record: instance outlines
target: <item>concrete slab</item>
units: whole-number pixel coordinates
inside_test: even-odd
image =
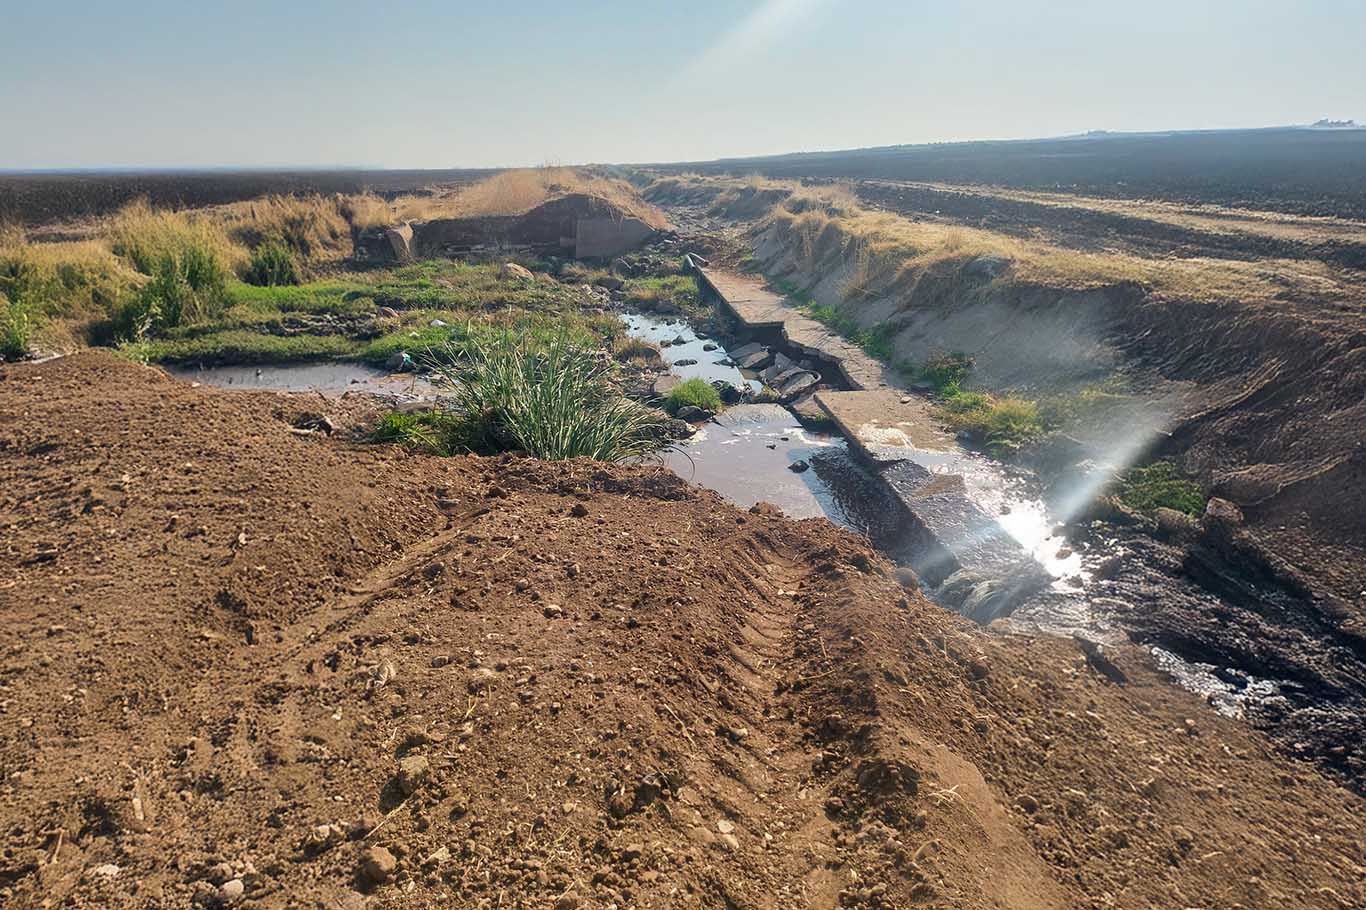
[[[898,373],[812,319],[754,277],[697,266],[696,273],[740,323],[750,331],[779,331],[790,348],[834,364],[851,390],[817,392],[810,398],[839,428],[855,451],[875,466],[875,472],[903,511],[903,524],[911,539],[916,569],[931,587],[941,585],[955,597],[950,605],[982,623],[1007,614],[1025,598],[1047,586],[1051,578],[1041,565],[990,515],[970,497],[962,476],[932,471],[920,463],[950,462],[964,450],[934,415],[932,403],[897,386]],[[788,369],[789,360],[779,353],[770,369],[775,380]]]
[[[858,391],[820,391],[815,394],[816,402],[867,457],[876,461],[893,461],[907,458],[906,449],[913,448],[928,451],[954,451],[957,447],[956,439],[934,417],[931,403],[918,396],[908,395],[898,390],[883,389]]]

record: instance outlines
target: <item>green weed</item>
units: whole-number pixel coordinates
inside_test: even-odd
[[[882,362],[891,363],[895,355],[893,344],[894,330],[885,324],[880,324],[871,328],[862,328],[857,321],[833,305],[809,302],[800,307],[804,313],[860,347],[868,355]]]
[[[949,424],[973,440],[996,452],[1014,452],[1040,441],[1045,430],[1037,402],[1012,395],[1000,398],[979,392],[960,392],[943,401],[941,412]]]

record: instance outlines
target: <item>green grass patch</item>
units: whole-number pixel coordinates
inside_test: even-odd
[[[1198,484],[1184,477],[1174,463],[1161,460],[1150,465],[1132,468],[1119,477],[1117,492],[1121,500],[1131,508],[1148,513],[1160,507],[1170,508],[1196,518],[1203,513],[1206,503],[1206,498]]]
[[[378,281],[373,282],[372,295],[376,303],[400,309],[423,309],[487,311],[510,307],[531,310],[560,310],[568,305],[581,302],[582,292],[573,287],[550,281],[513,281],[501,277],[499,264],[475,264],[442,260],[427,260],[397,268],[381,275]]]
[[[869,328],[862,328],[856,320],[833,305],[809,302],[800,307],[804,313],[858,346],[868,355],[882,362],[891,363],[894,358],[893,340],[894,332],[889,326],[882,324]]]
[[[232,282],[227,286],[226,297],[229,307],[229,315],[240,315],[243,310],[264,314],[297,313],[318,314],[357,315],[373,312],[375,305],[366,286],[357,282],[339,281],[319,281],[298,285],[270,286],[256,286],[240,282]]]
[[[671,390],[665,401],[665,408],[670,414],[675,414],[684,407],[691,406],[714,412],[721,410],[721,401],[718,391],[707,381],[699,377],[694,377],[681,382]]]
[[[1039,441],[1046,430],[1037,402],[1013,395],[998,397],[981,392],[967,392],[959,390],[941,400],[940,414],[951,426],[974,442],[994,452],[1001,453],[1015,452]]]
[[[772,287],[785,297],[792,299],[802,306],[812,305],[814,299],[809,291],[800,287],[788,280],[779,278],[769,280]]]
[[[360,350],[360,359],[373,365],[383,366],[393,355],[406,352],[419,361],[430,351],[462,351],[467,336],[463,326],[433,327],[428,325],[409,330],[397,330],[366,343]]]
[[[1125,378],[1117,373],[1099,384],[1086,387],[1075,393],[1050,397],[1040,404],[1046,422],[1050,428],[1066,430],[1070,428],[1091,428],[1111,426],[1130,420],[1139,419],[1144,405],[1143,400],[1134,394]]]
[[[907,370],[915,379],[929,383],[940,396],[951,397],[959,393],[973,366],[973,360],[965,354],[960,352],[933,355],[921,368]]]
[[[372,442],[395,443],[410,449],[432,455],[448,456],[471,452],[477,433],[468,421],[446,412],[436,411],[423,411],[408,413],[392,412],[384,416],[371,436]]]

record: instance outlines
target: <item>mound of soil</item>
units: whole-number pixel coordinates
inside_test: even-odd
[[[92,906],[823,907],[1352,907],[1366,902],[1359,798],[1274,755],[1262,738],[1173,687],[1132,648],[1111,655],[1128,681],[1118,685],[1071,642],[999,637],[905,592],[866,542],[823,521],[791,522],[763,505],[744,513],[660,470],[511,458],[438,460],[353,441],[369,417],[361,403],[327,402],[334,435],[296,431],[319,398],[198,388],[104,355],[87,354],[0,372],[0,610],[9,632],[0,666],[0,898],[6,907]]]

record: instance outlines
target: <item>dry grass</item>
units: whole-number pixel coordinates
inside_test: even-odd
[[[857,292],[863,296],[936,268],[961,265],[981,257],[999,257],[1009,261],[1010,278],[1017,283],[1081,290],[1133,283],[1151,292],[1198,301],[1271,299],[1288,291],[1307,294],[1324,293],[1336,280],[1331,268],[1316,262],[1281,260],[1250,262],[1207,259],[1151,259],[1129,254],[1088,252],[1017,238],[974,227],[911,220],[898,215],[865,209],[855,203],[823,201],[841,193],[837,188],[805,188],[771,213],[766,223],[779,229],[813,269],[855,255],[860,274]]]
[[[1235,236],[1244,235],[1260,236],[1303,243],[1347,242],[1366,243],[1366,224],[1349,219],[1326,216],[1310,216],[1204,204],[1196,206],[1170,201],[1145,199],[1140,200],[1094,197],[1076,194],[912,181],[886,181],[890,184],[945,193],[1020,202],[1060,209],[1078,209],[1145,220],[1203,232]]]
[[[1133,284],[1157,294],[1199,301],[1269,300],[1288,296],[1336,296],[1342,278],[1331,267],[1314,260],[1261,259],[1254,262],[1207,258],[1161,259],[1120,252],[1090,252],[1007,235],[976,227],[917,220],[864,207],[847,181],[813,185],[754,176],[744,178],[680,175],[658,178],[645,193],[654,198],[702,193],[713,196],[712,212],[743,219],[759,217],[759,228],[776,228],[804,266],[815,272],[853,266],[843,294],[847,299],[882,293],[931,269],[959,267],[981,256],[999,257],[1009,261],[1008,279],[1018,283],[1079,290]],[[1314,219],[1296,219],[1304,231],[1324,227]],[[1106,203],[1107,208],[1134,208],[1134,203]]]
[[[343,197],[339,204],[340,212],[353,227],[360,229],[389,226],[395,223],[395,213],[390,203],[373,193],[367,192]]]
[[[344,208],[351,223],[361,228],[451,218],[520,215],[544,203],[566,195],[583,194],[602,200],[624,214],[636,217],[658,230],[667,227],[668,221],[661,212],[644,200],[629,182],[596,173],[589,169],[568,167],[543,167],[503,171],[468,186],[429,194],[400,196],[391,204],[374,196],[352,196],[345,199]]]
[[[280,242],[288,246],[301,263],[308,264],[342,260],[351,251],[349,213],[352,209],[347,199],[336,196],[327,197],[315,194],[304,196],[273,195],[219,207],[212,214],[233,241],[253,249],[266,242]]]
[[[168,256],[178,258],[187,250],[205,251],[226,268],[233,268],[245,261],[246,251],[232,241],[224,227],[210,212],[179,212],[152,209],[144,200],[131,204],[118,212],[110,221],[105,232],[111,250],[143,274],[154,274],[158,264]]]
[[[615,359],[621,362],[638,363],[647,366],[655,366],[663,363],[663,356],[659,346],[642,339],[625,336],[617,340],[613,352]]]
[[[91,327],[106,318],[145,283],[146,279],[113,253],[106,241],[74,241],[55,243],[28,243],[22,232],[6,231],[0,238],[0,294],[27,313],[35,336],[48,349],[71,350],[86,342]]]

